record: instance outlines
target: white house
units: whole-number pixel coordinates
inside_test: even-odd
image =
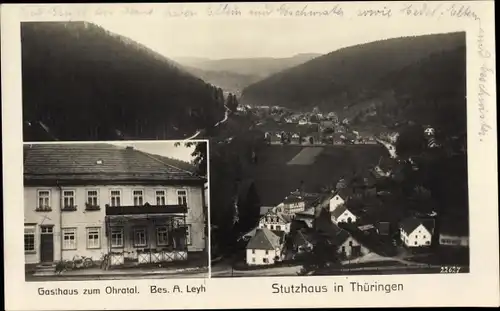
[[[339,193],[337,193],[330,199],[329,204],[329,211],[332,212],[338,207],[344,204],[345,202],[345,201]]]
[[[293,215],[293,214],[304,211],[305,209],[305,203],[306,205],[305,199],[301,195],[295,194],[291,194],[290,196],[286,197],[281,206],[283,214]]]
[[[464,221],[454,222],[445,222],[441,224],[440,232],[439,237],[439,244],[441,245],[459,247],[469,247],[469,236],[468,223]]]
[[[347,208],[345,204],[338,206],[332,213],[331,211],[331,216],[332,222],[336,223],[334,224],[341,223],[356,223],[358,219],[358,217],[352,212]]]
[[[337,184],[337,188],[338,190],[333,193],[333,195],[329,201],[329,211],[332,212],[338,207],[342,205],[347,202],[349,198],[352,193],[352,191],[348,188],[344,179],[341,179]]]
[[[432,237],[434,233],[434,219],[419,219],[412,217],[401,222],[400,227],[400,236],[401,240],[405,246],[410,248],[419,247],[429,247],[432,242]]]
[[[273,264],[278,261],[282,260],[283,257],[282,252],[283,246],[281,238],[270,230],[266,228],[257,229],[254,236],[251,238],[246,247],[246,261],[248,265],[269,265]]]
[[[275,213],[270,211],[262,217],[260,218],[258,227],[261,228],[266,228],[270,230],[283,231],[281,232],[289,233],[290,231],[291,219],[288,215],[284,215],[280,213]]]
[[[441,233],[439,236],[439,244],[442,245],[451,246],[464,247],[468,247],[469,245],[469,236],[467,235],[461,235],[451,234]]]
[[[427,136],[433,136],[435,133],[435,129],[429,126],[430,127],[425,128],[424,133]]]
[[[91,257],[95,261],[101,261],[103,254],[113,254],[110,264],[117,265],[123,264],[126,258],[137,264],[153,261],[187,260],[188,252],[205,252],[206,246],[204,204],[204,189],[205,179],[176,167],[155,156],[134,149],[105,144],[62,144],[38,145],[24,145],[24,224],[25,264],[51,263],[63,260],[70,260],[75,256]]]

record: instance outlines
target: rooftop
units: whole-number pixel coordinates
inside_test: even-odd
[[[128,147],[121,147],[110,144],[101,143],[91,144],[57,144],[36,144],[24,145],[24,179],[29,182],[56,181],[165,181],[204,181],[204,179],[187,170],[175,166],[165,157],[160,157]]]
[[[418,219],[414,217],[409,217],[402,221],[400,226],[405,232],[409,233],[413,232],[416,228],[422,224],[431,234],[434,232],[434,220],[432,219]]]
[[[255,234],[248,243],[246,247],[248,249],[273,250],[280,246],[280,237],[267,228],[260,229],[256,229]]]

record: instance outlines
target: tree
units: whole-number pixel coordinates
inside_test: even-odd
[[[207,174],[207,157],[208,159],[207,150],[207,143],[205,142],[187,142],[183,145],[188,148],[193,147],[194,147],[194,149],[191,155],[194,157],[193,162],[193,163],[196,167],[196,171],[198,175],[202,176],[206,176]],[[180,146],[180,142],[176,142],[174,146]]]
[[[238,101],[235,95],[231,93],[230,93],[227,98],[226,103],[226,107],[232,112],[236,112],[238,105]]]
[[[304,275],[311,273],[321,273],[325,268],[334,266],[340,263],[340,259],[338,253],[338,246],[334,243],[332,243],[330,238],[326,234],[316,233],[316,240],[312,249],[303,255],[303,266],[299,274]]]
[[[413,125],[409,126],[406,126],[400,133],[397,139],[396,144],[396,150],[398,155],[403,157],[407,157],[411,155],[417,155],[423,152],[426,145],[426,141],[423,129],[417,125]]]

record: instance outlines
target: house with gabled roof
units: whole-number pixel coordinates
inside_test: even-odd
[[[304,231],[306,230],[299,230],[294,234],[293,241],[293,249],[297,255],[298,254],[313,250],[314,245],[314,240],[313,235],[309,232]]]
[[[358,217],[348,208],[346,204],[343,204],[338,207],[332,212],[331,213],[331,218],[334,223],[356,223],[358,219]]]
[[[359,239],[355,238],[347,231],[341,228],[330,219],[328,210],[323,209],[315,222],[315,226],[314,228],[317,234],[325,237],[333,244],[337,246],[337,252],[343,259],[348,259],[364,255],[371,251],[363,245]]]
[[[260,218],[258,228],[266,228],[270,230],[283,231],[281,232],[289,233],[292,219],[289,215],[280,213],[272,212],[274,211],[270,211]]]
[[[422,219],[414,217],[410,217],[403,220],[400,224],[400,234],[401,240],[405,246],[410,248],[421,247],[427,247],[431,246],[432,241],[432,237],[434,233],[435,225],[434,219]]]
[[[346,187],[345,188],[341,188],[334,192],[329,202],[329,208],[330,212],[332,212],[340,206],[346,203],[348,200],[352,195],[352,191],[350,188]]]
[[[283,242],[282,238],[270,230],[266,228],[260,228],[255,230],[255,235],[251,238],[246,247],[246,263],[249,265],[270,265],[282,259]]]

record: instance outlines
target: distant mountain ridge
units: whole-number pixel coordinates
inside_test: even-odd
[[[373,97],[382,91],[379,81],[432,54],[442,51],[449,51],[465,45],[465,33],[461,32],[397,38],[384,40],[343,48],[313,59],[307,62],[280,72],[249,86],[243,90],[241,100],[242,104],[278,105],[298,109],[309,109],[315,106],[319,106],[329,110],[340,111],[358,101]]]
[[[22,49],[23,99],[24,139],[30,141],[47,140],[48,135],[40,134],[41,129],[50,129],[50,135],[59,140],[95,140],[141,138],[181,139],[193,134],[198,130],[212,126],[225,116],[224,100],[221,89],[207,83],[183,69],[179,64],[128,38],[112,33],[97,25],[85,22],[22,22],[21,27]]]
[[[322,54],[312,53],[302,53],[291,57],[277,58],[268,57],[250,58],[242,58],[214,59],[191,57],[183,57],[175,59],[177,63],[181,64],[185,70],[196,76],[201,78],[206,81],[224,89],[226,91],[239,95],[243,89],[247,86],[257,82],[273,74],[308,61]]]

